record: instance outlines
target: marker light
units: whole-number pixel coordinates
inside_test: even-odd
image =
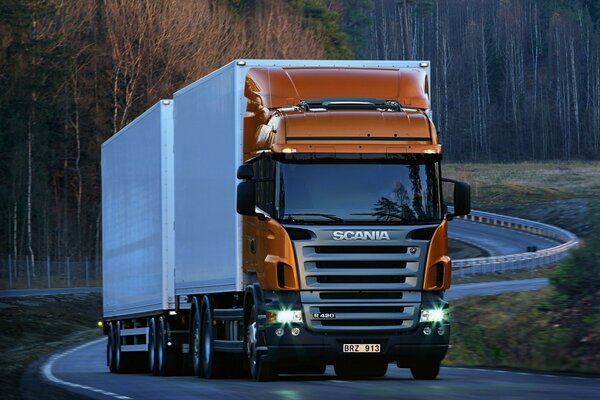
[[[420,322],[432,322],[437,323],[442,322],[445,318],[446,314],[444,310],[442,309],[425,309],[421,311],[421,315]]]
[[[295,153],[296,151],[296,149],[290,148],[283,148],[282,151],[284,153]]]
[[[302,323],[302,312],[298,310],[281,310],[277,312],[276,322],[283,324],[294,323]]]

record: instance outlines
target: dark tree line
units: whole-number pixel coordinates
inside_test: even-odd
[[[513,160],[580,159],[600,157],[600,0],[405,0],[397,1],[375,0],[371,15],[369,57],[375,59],[427,59],[432,61],[432,99],[435,122],[440,131],[447,156],[454,160]]]
[[[143,0],[1,0],[0,6],[0,174],[0,257],[27,258],[30,274],[38,273],[42,257],[101,258],[100,176],[99,172],[100,148],[103,142],[159,99],[171,97],[173,92],[236,58],[323,58],[328,54],[338,57],[351,54],[338,27],[331,33],[331,21],[336,21],[336,14],[328,9],[324,0],[297,0],[286,2],[275,0]]]
[[[101,143],[159,99],[171,96],[174,91],[235,58],[351,58],[396,59],[431,59],[434,118],[441,131],[447,157],[452,160],[524,160],[598,158],[600,154],[600,0],[204,0],[1,0],[0,5],[0,215],[0,256],[27,257],[34,274],[40,257],[100,257],[101,233],[99,160]]]

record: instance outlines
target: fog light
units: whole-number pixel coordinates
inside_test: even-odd
[[[172,342],[170,341],[168,341],[167,344],[167,346],[172,346]]]
[[[426,335],[430,335],[432,331],[430,327],[426,326],[428,327],[426,327],[423,329],[423,333]]]
[[[276,336],[280,337],[284,335],[284,330],[281,328],[277,328],[275,332]]]
[[[443,336],[445,333],[445,328],[443,326],[439,326],[436,331],[438,335]]]
[[[300,333],[300,328],[296,327],[292,328],[291,332],[293,336],[298,336]]]

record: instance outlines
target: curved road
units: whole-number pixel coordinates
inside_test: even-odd
[[[41,368],[45,379],[87,398],[100,399],[216,399],[221,400],[247,398],[300,400],[326,398],[331,400],[400,398],[419,399],[482,399],[486,398],[515,399],[595,399],[600,391],[600,378],[572,376],[471,368],[443,368],[438,379],[434,381],[414,381],[407,369],[398,369],[391,363],[386,377],[376,379],[338,380],[330,366],[324,375],[309,376],[285,375],[273,382],[259,383],[246,379],[207,380],[189,376],[169,377],[156,377],[149,374],[110,374],[105,364],[106,339],[102,338],[51,357]],[[541,278],[528,280],[455,285],[448,293],[448,298],[457,298],[471,295],[490,294],[490,288],[494,287],[496,292],[535,290],[546,285],[548,280]]]
[[[491,256],[507,255],[523,253],[527,252],[528,247],[533,246],[539,249],[549,248],[561,244],[558,241],[529,233],[498,226],[461,220],[454,220],[449,223],[448,235],[452,238],[475,246],[483,249],[489,252]]]
[[[344,399],[410,398],[415,399],[429,399],[439,397],[446,399],[475,399],[488,398],[533,399],[596,398],[600,390],[600,379],[506,371],[465,368],[443,368],[437,381],[414,381],[407,369],[398,369],[392,363],[385,378],[356,380],[338,380],[330,366],[324,376],[282,376],[276,382],[260,383],[242,379],[208,380],[187,376],[163,378],[146,374],[122,375],[109,373],[105,363],[106,338],[102,338],[51,357],[41,368],[45,379],[87,398],[104,399],[233,399],[248,398],[301,400],[317,398]],[[542,237],[510,229],[465,221],[455,220],[449,224],[449,236],[484,249],[493,256],[526,252],[529,245],[541,249],[555,246],[558,242]],[[545,278],[518,281],[494,282],[460,285],[455,285],[446,293],[449,300],[471,295],[482,295],[513,291],[536,290],[548,284]]]

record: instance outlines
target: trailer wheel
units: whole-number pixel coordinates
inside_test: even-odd
[[[107,350],[107,365],[110,371],[114,373],[118,371],[116,370],[115,357],[115,330],[112,322],[110,322],[108,326]]]
[[[224,376],[225,366],[225,355],[217,352],[214,349],[214,341],[216,336],[215,327],[213,324],[212,311],[212,307],[209,298],[205,296],[203,300],[202,309],[202,333],[201,331],[202,345],[201,351],[202,357],[202,370],[205,378],[210,379],[221,378]]]
[[[164,317],[160,316],[157,329],[157,344],[156,359],[158,375],[164,376],[168,376],[176,374],[178,369],[178,357],[168,344],[168,327]]]
[[[157,336],[156,321],[153,317],[149,319],[148,326],[148,355],[147,353],[148,367],[149,371],[154,375],[158,375],[157,360],[156,361],[157,341]]]
[[[121,326],[121,322],[117,321],[114,326],[115,350],[115,368],[118,373],[126,372],[126,362],[125,358],[126,358],[123,354],[121,350],[121,338],[120,334]]]
[[[257,316],[258,312],[256,304],[253,304],[246,330],[246,341],[245,348],[248,359],[251,376],[257,381],[266,381],[275,379],[277,375],[272,365],[263,359],[258,352],[257,347],[258,338],[256,324],[257,326]]]
[[[439,360],[424,360],[418,362],[414,364],[410,367],[411,373],[414,379],[423,380],[432,380],[436,379],[439,373],[441,361]]]
[[[202,363],[202,356],[201,352],[202,344],[202,330],[201,311],[199,307],[195,307],[195,309],[192,321],[191,339],[190,343],[191,347],[191,351],[193,370],[194,375],[201,377],[203,376]]]

